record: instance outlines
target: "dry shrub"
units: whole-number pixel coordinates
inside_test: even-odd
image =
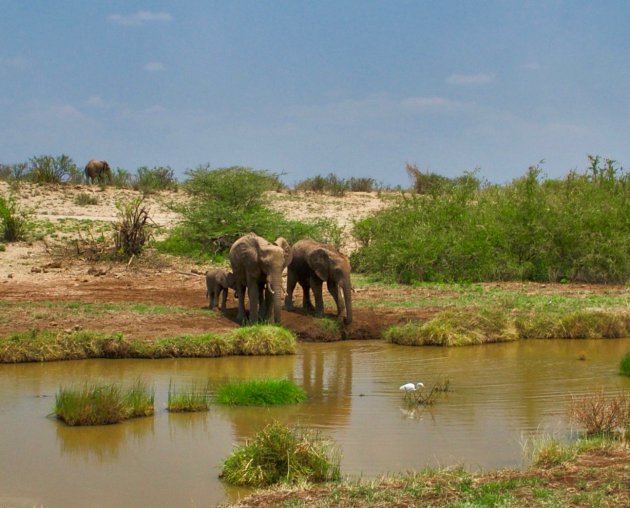
[[[630,424],[630,397],[624,393],[611,396],[605,394],[601,387],[597,392],[581,396],[572,396],[568,411],[569,420],[583,427],[588,436],[599,435],[609,435],[623,432]]]
[[[120,202],[115,205],[119,211],[119,222],[114,225],[114,236],[116,252],[121,257],[128,258],[140,254],[152,236],[151,229],[155,226],[152,220],[149,216],[149,210],[144,201],[144,197],[140,197],[127,202]]]

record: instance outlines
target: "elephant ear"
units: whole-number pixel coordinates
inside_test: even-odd
[[[324,249],[318,248],[311,252],[308,256],[308,263],[312,270],[314,271],[318,278],[324,281],[327,281],[329,277],[329,269],[330,261],[328,252]]]
[[[284,261],[283,265],[285,268],[291,263],[293,256],[292,248],[286,239],[282,237],[278,237],[275,242],[275,244],[283,249],[284,255]]]

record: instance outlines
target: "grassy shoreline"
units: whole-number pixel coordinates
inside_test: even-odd
[[[507,508],[585,506],[612,508],[630,505],[630,490],[627,485],[630,478],[630,447],[621,441],[590,439],[567,445],[553,444],[554,449],[561,451],[556,460],[540,462],[523,471],[509,469],[478,473],[467,472],[461,467],[434,469],[390,475],[372,480],[363,479],[319,484],[303,484],[296,486],[283,486],[257,491],[232,504],[220,505],[224,508],[307,507],[321,508],[388,507],[410,506],[439,508],[444,507],[478,507],[501,506]]]
[[[65,332],[36,331],[16,333],[0,339],[0,363],[14,363],[71,360],[94,358],[141,358],[148,359],[190,357],[216,357],[234,355],[274,355],[295,354],[296,338],[293,333],[280,327],[268,325],[256,325],[232,330],[223,334],[186,335],[161,338],[152,341],[148,340],[126,339],[122,333],[112,334],[82,330]]]

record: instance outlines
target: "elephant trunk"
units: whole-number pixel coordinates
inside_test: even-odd
[[[352,323],[352,290],[350,281],[348,280],[343,283],[342,287],[345,305],[346,311],[346,318],[345,323],[349,325]]]
[[[281,321],[282,295],[282,275],[281,270],[277,273],[272,274],[271,286],[270,288],[273,299],[273,322],[279,324]]]

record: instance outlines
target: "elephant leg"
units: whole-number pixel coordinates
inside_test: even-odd
[[[227,287],[225,288],[221,288],[220,293],[221,297],[222,295],[221,308],[222,312],[225,313],[228,293],[228,289]]]
[[[208,308],[212,310],[213,308],[214,310],[215,302],[215,290],[216,289],[212,288],[208,290],[208,294],[209,302]]]
[[[244,322],[246,318],[245,312],[244,303],[245,290],[246,286],[241,284],[236,284],[236,290],[238,302],[238,309],[236,318],[238,322]]]
[[[258,283],[256,280],[248,280],[247,285],[247,289],[249,300],[249,304],[250,312],[249,319],[252,324],[258,322],[259,317],[259,313],[260,291]]]
[[[319,279],[315,277],[311,277],[310,284],[313,290],[315,301],[315,315],[319,317],[323,317],[324,311],[323,299],[322,290],[323,282]]]
[[[308,311],[312,311],[311,312],[315,310],[315,308],[311,302],[310,295],[310,291],[311,287],[308,282],[303,282],[305,283],[300,283],[301,286],[303,291],[303,308]]]
[[[287,275],[287,293],[285,299],[285,308],[288,310],[294,310],[293,301],[293,294],[295,287],[297,283],[297,277],[296,273],[292,270],[288,270]]]
[[[262,316],[263,320],[269,321],[272,316],[273,306],[273,294],[268,283],[263,286],[263,291],[264,299],[263,297],[264,305],[264,312]]]
[[[327,281],[327,288],[332,297],[335,302],[337,309],[337,316],[339,316],[343,313],[345,309],[345,305],[343,299],[339,297],[339,288],[336,282],[332,281]]]

